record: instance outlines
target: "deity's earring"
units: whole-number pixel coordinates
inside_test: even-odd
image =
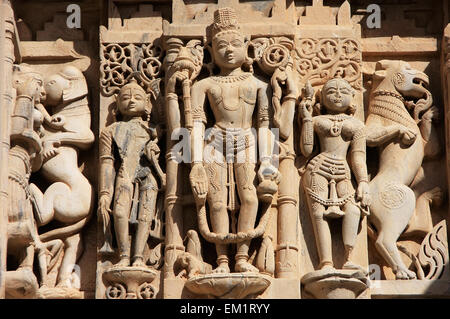
[[[118,100],[118,95],[116,94],[114,94],[115,102],[112,104],[111,113],[115,120],[117,120],[118,108],[119,101]]]
[[[151,108],[152,110],[151,105],[149,99],[146,100],[147,104],[144,111],[145,113],[145,121],[149,123],[151,119]]]
[[[212,46],[208,44],[206,44],[205,47],[207,50],[211,59],[211,62],[207,63],[204,65],[208,71],[210,76],[212,76],[214,75],[215,61]]]
[[[355,104],[351,104],[348,109],[348,112],[350,115],[354,115],[357,109],[357,106]]]
[[[246,60],[245,58],[244,66],[249,69],[248,70],[249,72],[254,73],[253,64],[254,60],[247,55]]]

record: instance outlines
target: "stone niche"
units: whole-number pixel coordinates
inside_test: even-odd
[[[450,77],[450,30],[448,1],[389,1],[374,7],[372,1],[280,0],[255,1],[225,0],[172,0],[40,1],[0,0],[0,233],[0,298],[83,299],[320,299],[421,298],[450,297],[448,238],[449,207],[448,172]]]

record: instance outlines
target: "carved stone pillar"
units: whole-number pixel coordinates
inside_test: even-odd
[[[6,254],[7,244],[7,223],[8,219],[7,215],[8,197],[7,188],[8,190],[8,162],[10,125],[9,123],[11,110],[13,101],[12,76],[12,71],[14,59],[14,45],[13,38],[15,34],[14,17],[13,11],[9,0],[2,0],[0,3],[0,72],[1,76],[0,83],[0,300],[5,297]]]

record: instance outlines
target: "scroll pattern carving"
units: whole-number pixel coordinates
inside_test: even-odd
[[[118,92],[120,88],[126,84],[133,77],[138,77],[141,82],[150,87],[153,92],[158,89],[154,86],[158,81],[157,79],[160,74],[162,69],[162,63],[163,53],[161,47],[156,44],[143,44],[135,45],[133,44],[123,45],[115,43],[101,44],[101,57],[100,74],[101,88],[103,95],[110,96]]]
[[[356,89],[362,89],[361,76],[362,50],[361,45],[357,40],[349,38],[333,38],[315,39],[309,38],[303,39],[299,38],[295,50],[297,54],[295,58],[297,66],[297,71],[305,82],[309,80],[312,86],[321,85],[331,78],[341,77],[351,84]]]
[[[421,279],[439,279],[443,273],[446,265],[448,264],[449,258],[448,254],[447,233],[446,224],[444,220],[434,227],[433,231],[428,234],[423,241],[419,253],[418,258],[422,267],[428,266],[429,270],[427,275],[423,278],[420,278],[423,276],[417,276]]]

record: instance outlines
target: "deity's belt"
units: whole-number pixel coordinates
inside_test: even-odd
[[[338,158],[325,153],[321,153],[312,159],[308,165],[307,170],[311,172],[312,182],[311,188],[307,187],[307,192],[313,200],[327,207],[333,206],[338,207],[342,206],[354,198],[355,191],[351,185],[351,171],[345,159]],[[316,174],[322,176],[328,181],[329,190],[327,199],[321,197],[315,190],[314,183],[314,175]],[[346,188],[347,190],[345,194],[339,194],[342,196],[339,199],[335,184],[346,180],[349,185]],[[335,213],[339,212],[336,208],[334,212]]]
[[[248,162],[255,153],[256,137],[250,128],[246,129],[236,128],[230,128],[224,129],[217,126],[214,126],[206,137],[210,142],[206,145],[205,150],[211,150],[212,149],[222,155],[225,155],[227,162],[233,162],[236,156],[238,160],[240,155],[245,155],[245,162]],[[256,162],[256,157],[253,161]]]
[[[208,162],[213,162],[221,166],[226,165],[227,167],[227,176],[228,200],[227,207],[232,213],[232,218],[234,221],[234,213],[238,210],[239,206],[236,200],[236,186],[234,172],[234,165],[238,165],[242,163],[256,163],[256,153],[255,142],[256,138],[251,129],[231,128],[224,129],[219,127],[216,125],[211,130],[207,136],[207,139],[211,141],[205,146],[205,154],[211,154],[213,158]],[[222,162],[225,157],[226,163]],[[214,185],[214,181],[211,181]]]

